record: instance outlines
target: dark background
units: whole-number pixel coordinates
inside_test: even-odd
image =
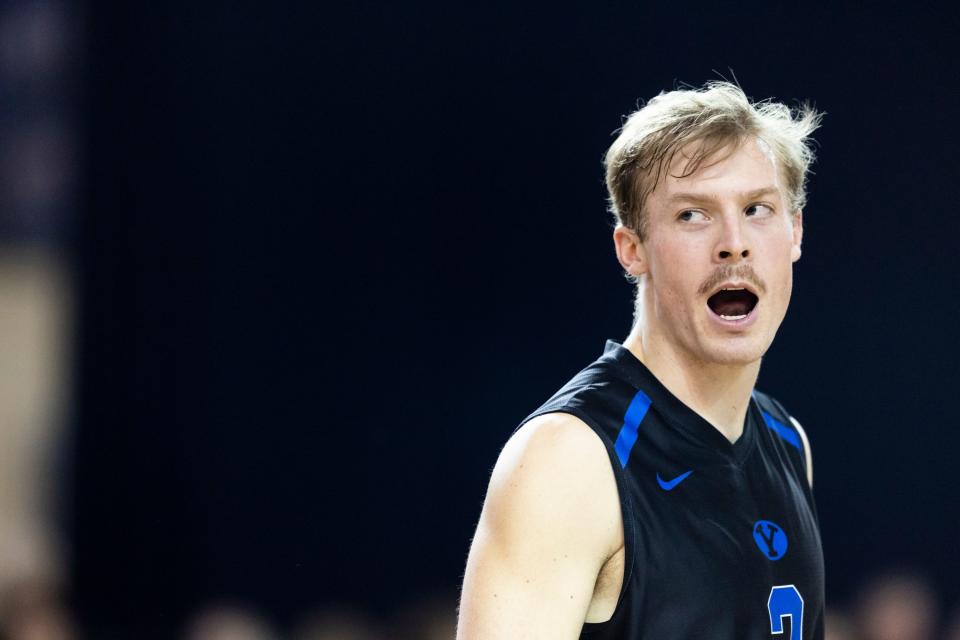
[[[960,599],[956,459],[957,328],[960,311],[955,263],[958,98],[955,9],[778,5],[346,3],[333,10],[314,3],[92,2],[84,12],[82,212],[78,237],[81,309],[77,427],[73,451],[70,529],[74,606],[93,637],[172,634],[202,604],[223,597],[251,604],[283,625],[317,603],[351,604],[384,615],[421,593],[456,593],[490,469],[515,424],[631,325],[631,291],[614,258],[600,160],[624,114],[662,90],[734,76],[753,98],[812,101],[826,113],[805,216],[806,235],[790,313],[763,365],[758,387],[779,397],[803,423],[812,439],[830,602],[842,604],[869,575],[892,566],[916,567],[931,578],[946,608]]]

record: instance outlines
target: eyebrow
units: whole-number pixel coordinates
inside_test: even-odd
[[[680,192],[674,194],[668,198],[668,202],[672,203],[681,202],[692,202],[697,203],[701,202],[712,203],[720,202],[721,198],[717,195],[709,193],[698,193]],[[741,192],[737,194],[738,199],[743,200],[752,200],[767,196],[780,194],[779,188],[769,186],[745,192]]]

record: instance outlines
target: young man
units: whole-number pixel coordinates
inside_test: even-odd
[[[813,158],[809,138],[820,116],[808,107],[796,113],[779,103],[751,103],[736,85],[712,82],[702,89],[662,93],[630,117],[606,155],[607,183],[616,223],[613,237],[618,259],[637,289],[635,325],[622,345],[609,341],[603,354],[524,421],[506,445],[495,468],[467,564],[460,605],[459,640],[591,638],[633,640],[713,639],[750,640],[777,637],[793,640],[823,637],[824,571],[814,500],[810,451],[804,431],[779,403],[754,389],[760,363],[785,315],[792,289],[792,265],[800,256],[806,171]]]

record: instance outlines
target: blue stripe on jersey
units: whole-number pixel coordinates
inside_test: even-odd
[[[624,416],[624,422],[620,430],[614,447],[622,466],[626,466],[632,449],[638,437],[638,428],[645,416],[651,403],[650,398],[642,391],[638,391],[632,400]]]
[[[784,424],[778,421],[771,415],[765,411],[761,411],[767,427],[776,433],[789,444],[802,451],[802,444],[798,433]]]

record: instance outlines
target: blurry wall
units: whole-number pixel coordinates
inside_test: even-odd
[[[0,6],[0,634],[15,639],[32,627],[22,606],[29,600],[50,629],[63,629],[54,612],[68,576],[66,564],[68,545],[64,538],[63,515],[69,504],[66,480],[69,456],[66,451],[72,430],[75,274],[70,253],[73,221],[77,207],[76,119],[77,29],[67,2],[47,1],[9,1]]]
[[[58,463],[62,463],[62,444],[69,399],[70,377],[69,342],[72,312],[72,292],[66,270],[59,257],[41,249],[19,249],[8,247],[0,251],[0,354],[0,405],[3,409],[0,419],[0,592],[6,592],[19,583],[36,579],[60,581],[63,577],[61,535],[55,508],[65,506],[60,494]]]

